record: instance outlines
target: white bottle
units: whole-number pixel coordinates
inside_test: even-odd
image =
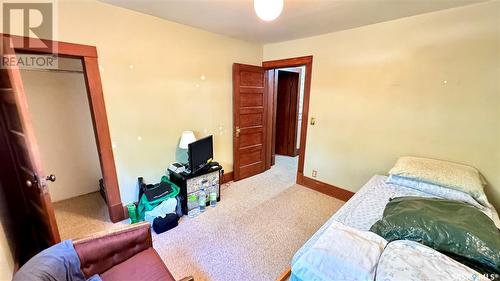
[[[218,187],[216,182],[214,181],[211,186],[210,188],[209,195],[210,205],[212,208],[216,207],[217,203],[217,187]]]
[[[197,195],[193,193],[188,196],[188,217],[192,218],[198,215],[200,211],[199,210],[199,203]]]
[[[206,208],[207,195],[205,189],[206,182],[203,182],[201,185],[200,190],[198,196],[199,206],[199,210],[200,212],[204,212]]]

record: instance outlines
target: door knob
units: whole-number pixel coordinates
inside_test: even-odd
[[[38,182],[38,177],[36,173],[34,173],[32,177],[32,179],[30,179],[26,180],[26,185],[29,187],[31,187],[37,184]]]
[[[48,176],[47,175],[46,180],[54,182],[56,181],[56,176],[52,174]]]
[[[239,137],[241,130],[239,127],[236,127],[236,137]]]

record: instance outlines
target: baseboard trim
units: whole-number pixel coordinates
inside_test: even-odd
[[[112,205],[112,206],[108,208],[109,212],[110,220],[114,223],[118,222],[125,219],[125,216],[128,215],[128,211],[126,214],[123,209],[123,205],[121,202],[118,204]]]
[[[289,279],[291,275],[291,266],[288,266],[286,270],[282,272],[280,276],[275,280],[277,281],[285,281],[289,280]]]
[[[232,171],[230,172],[225,172],[223,175],[222,180],[222,184],[224,184],[234,180],[234,172]]]
[[[124,218],[124,219],[128,219],[129,218],[128,209],[127,205],[121,205],[123,206]]]
[[[297,184],[301,185],[314,190],[330,196],[334,197],[343,201],[349,200],[354,194],[354,193],[345,189],[334,186],[314,179],[305,176],[301,173],[297,173]]]

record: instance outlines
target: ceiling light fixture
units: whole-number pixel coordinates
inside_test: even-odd
[[[283,9],[283,0],[254,0],[254,9],[258,17],[265,21],[271,21],[277,18],[281,13]]]

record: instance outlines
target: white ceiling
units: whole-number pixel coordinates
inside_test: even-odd
[[[236,38],[259,43],[267,43],[283,41],[338,31],[414,15],[476,3],[485,0],[284,0],[284,8],[280,17],[273,22],[265,22],[259,19],[254,13],[252,0],[100,0],[103,2],[159,17],[168,20]]]

